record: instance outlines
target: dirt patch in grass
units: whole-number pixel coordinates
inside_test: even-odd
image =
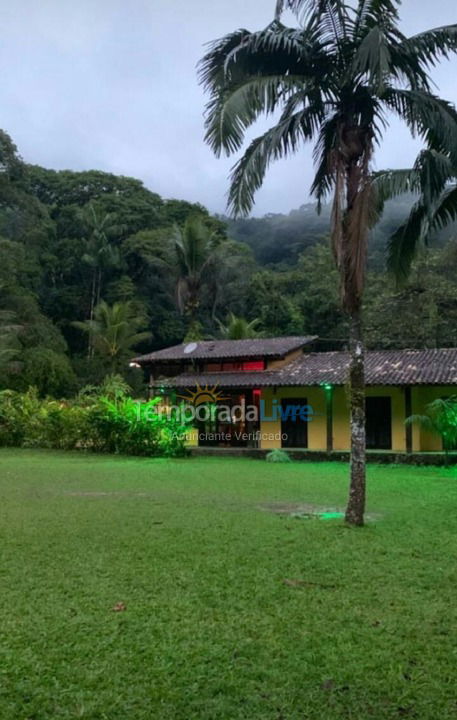
[[[298,518],[313,518],[317,517],[325,519],[333,519],[344,518],[345,509],[340,507],[336,507],[317,505],[309,503],[291,503],[276,502],[272,503],[264,503],[257,506],[260,510],[281,515],[285,515]],[[376,513],[367,513],[365,516],[367,520],[376,520],[381,518],[381,515]]]

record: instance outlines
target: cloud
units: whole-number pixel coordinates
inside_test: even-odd
[[[241,26],[254,29],[264,26],[271,19],[274,0],[132,0],[129,4],[118,0],[79,0],[75,3],[58,0],[17,0],[3,9],[0,90],[2,101],[2,126],[12,135],[26,161],[54,168],[90,169],[95,168],[141,178],[150,188],[166,197],[175,197],[202,202],[214,212],[224,212],[229,170],[235,159],[216,160],[203,142],[203,93],[197,82],[195,67],[203,52],[205,43]],[[284,212],[307,201],[312,172],[311,151],[306,147],[298,157],[274,165],[258,195],[254,213]],[[434,4],[419,0],[405,0],[402,7],[405,33],[412,34],[425,28],[455,22],[455,0],[443,0]],[[377,157],[377,167],[397,167],[411,164],[419,146],[395,120]],[[457,98],[455,82],[457,63],[454,59],[432,72],[442,95],[455,102]]]

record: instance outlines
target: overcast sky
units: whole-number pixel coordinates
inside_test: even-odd
[[[141,178],[149,188],[165,196],[202,202],[213,212],[225,211],[227,176],[234,159],[217,160],[203,142],[203,94],[197,83],[195,67],[206,43],[242,26],[254,31],[266,25],[271,18],[276,0],[83,0],[3,0],[0,91],[0,126],[10,133],[26,161],[57,169],[97,169]],[[254,213],[285,212],[306,202],[312,173],[311,152],[308,146],[295,158],[272,167],[264,187],[258,194]],[[404,0],[402,7],[403,30],[408,34],[457,21],[456,0]],[[408,132],[395,123],[376,159],[378,168],[410,165],[419,146],[409,139]],[[457,59],[437,67],[433,75],[442,96],[457,103]]]

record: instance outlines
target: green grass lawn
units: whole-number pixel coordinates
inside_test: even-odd
[[[411,718],[438,720],[457,717],[456,667],[457,663],[457,469],[369,466],[369,511],[377,518],[362,529],[348,529],[338,520],[300,519],[263,510],[258,506],[279,503],[308,503],[332,508],[345,506],[348,467],[338,464],[270,464],[259,460],[205,458],[185,460],[149,460],[31,451],[0,451],[0,604],[0,718],[7,720],[48,720],[78,718],[105,720],[252,720]],[[112,611],[116,603],[125,603],[125,611]]]

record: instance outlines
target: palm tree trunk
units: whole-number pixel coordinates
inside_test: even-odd
[[[90,312],[90,321],[92,324],[94,317],[95,304],[96,290],[96,271],[94,270],[92,277],[91,297]],[[88,358],[91,358],[93,355],[93,341],[92,334],[90,331],[88,334]]]
[[[365,421],[365,361],[361,313],[360,306],[351,313],[350,320],[350,417],[351,439],[350,486],[348,503],[345,518],[349,524],[359,526],[364,525],[364,519],[366,488],[366,444]]]
[[[100,302],[101,300],[101,296],[102,276],[102,272],[101,268],[98,269],[97,284],[97,306]]]

